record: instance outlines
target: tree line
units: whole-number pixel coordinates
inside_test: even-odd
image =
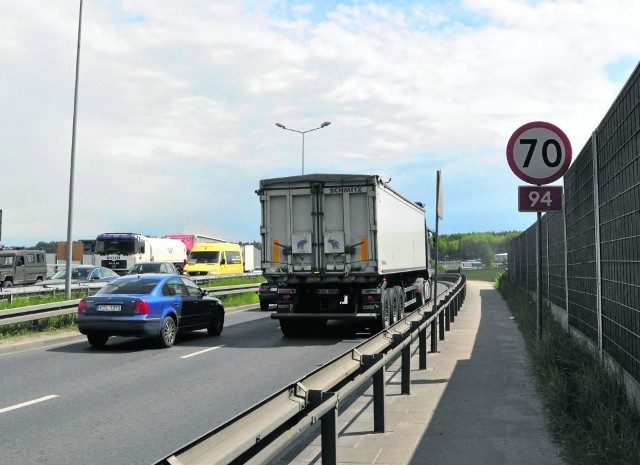
[[[438,254],[439,260],[470,260],[477,259],[488,265],[492,263],[494,258],[495,254],[508,252],[507,245],[510,240],[521,234],[519,231],[510,231],[506,232],[477,232],[445,235],[441,234],[438,241]],[[432,248],[432,256],[435,256],[435,250]],[[435,242],[432,241],[432,247],[435,246]]]

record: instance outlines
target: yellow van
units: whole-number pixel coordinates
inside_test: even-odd
[[[188,260],[183,270],[183,274],[191,276],[214,275],[241,274],[244,272],[243,259],[240,245],[235,243],[220,242],[212,243],[206,243],[196,243],[189,254]]]

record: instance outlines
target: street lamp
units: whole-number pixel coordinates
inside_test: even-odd
[[[331,124],[331,122],[325,121],[318,127],[309,130],[303,131],[293,129],[285,127],[283,124],[279,123],[275,123],[276,125],[277,126],[283,129],[302,134],[302,174],[304,174],[304,135],[309,132],[317,130],[325,127]]]

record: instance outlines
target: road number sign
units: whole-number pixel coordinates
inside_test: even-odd
[[[518,191],[519,204],[518,208],[520,212],[537,212],[562,211],[562,200],[563,190],[562,186],[519,186]]]
[[[519,178],[528,183],[539,185],[548,184],[562,177],[570,165],[572,154],[572,150],[569,140],[563,131],[551,123],[538,121],[525,124],[516,130],[509,140],[506,152],[508,162],[511,169]]]

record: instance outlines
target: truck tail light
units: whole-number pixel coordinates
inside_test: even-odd
[[[85,299],[81,299],[78,305],[77,312],[79,314],[85,314],[86,312],[86,301]]]
[[[137,314],[142,314],[146,315],[149,314],[149,306],[148,302],[141,300],[136,300],[134,308],[134,312]]]
[[[296,289],[280,288],[278,290],[279,298],[280,300],[285,301],[290,301],[293,299],[293,295],[296,293]]]
[[[365,302],[380,302],[382,294],[381,289],[377,288],[373,288],[371,289],[363,289],[362,292],[363,298]]]

